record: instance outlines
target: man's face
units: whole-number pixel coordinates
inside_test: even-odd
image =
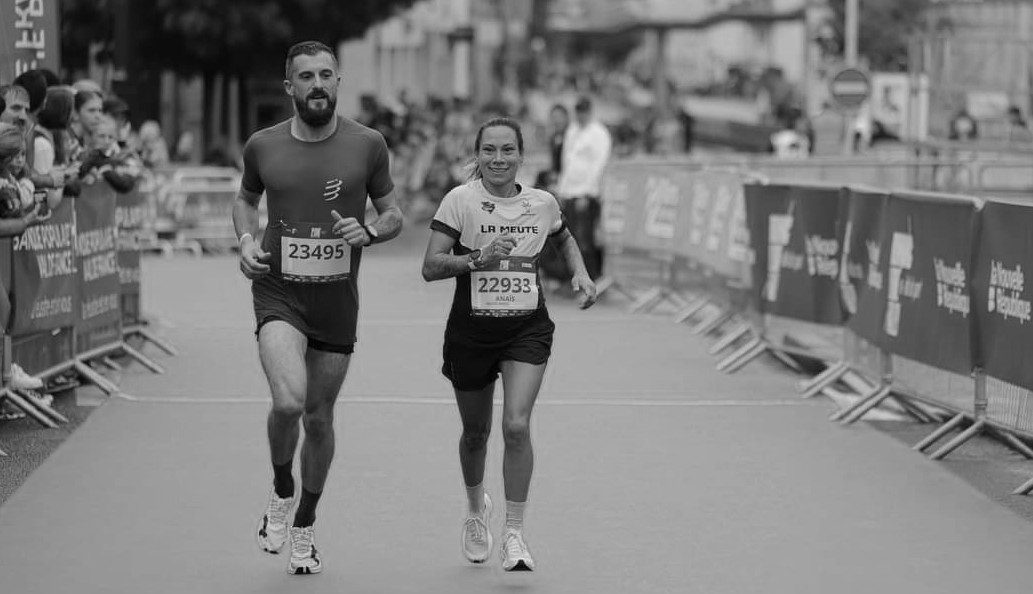
[[[335,113],[337,89],[340,79],[333,57],[324,51],[312,56],[303,54],[294,57],[289,79],[285,81],[285,89],[292,98],[299,116],[305,123],[314,126],[324,126],[330,122]]]
[[[107,150],[117,142],[117,125],[112,121],[108,120],[102,122],[94,129],[92,137],[93,147],[102,150]]]
[[[5,96],[6,107],[0,115],[0,122],[12,124],[24,129],[28,122],[28,112],[29,104],[27,100],[15,94],[9,94]]]

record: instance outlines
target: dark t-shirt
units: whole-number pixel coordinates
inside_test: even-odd
[[[303,315],[310,326],[340,328],[331,342],[338,345],[353,342],[358,310],[357,280],[362,249],[348,247],[342,240],[334,241],[332,209],[345,218],[354,217],[361,223],[365,220],[367,195],[375,201],[393,191],[387,146],[381,134],[346,118],[339,117],[337,129],[329,138],[316,142],[301,141],[291,134],[289,120],[253,134],[244,147],[243,189],[257,193],[265,192],[269,219],[262,243],[263,249],[270,253],[270,276],[292,289],[298,303],[310,303]],[[345,277],[327,274],[329,267],[347,269]],[[290,260],[289,274],[284,274],[283,260],[285,256]]]
[[[329,138],[316,142],[308,142],[297,139],[290,133],[290,119],[253,134],[244,147],[243,189],[257,193],[266,192],[269,221],[262,248],[272,254],[271,262],[272,274],[280,275],[281,268],[280,240],[284,229],[297,228],[298,224],[321,226],[325,234],[334,223],[330,210],[335,210],[344,218],[353,217],[363,223],[367,196],[375,200],[389,194],[394,187],[389,173],[389,160],[387,146],[381,134],[347,118],[339,117],[337,130]],[[351,249],[351,282],[355,284],[361,256],[361,249]]]

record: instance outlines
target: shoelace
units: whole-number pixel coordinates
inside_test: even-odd
[[[471,540],[477,543],[486,543],[486,527],[483,521],[478,517],[470,517],[465,520],[464,527]]]
[[[276,525],[281,525],[285,523],[290,507],[291,503],[289,499],[285,499],[271,498],[267,511],[270,523]]]
[[[292,555],[296,557],[306,557],[310,555],[313,541],[313,528],[304,528],[292,532]]]
[[[520,533],[516,532],[510,532],[506,535],[505,546],[507,554],[510,558],[522,558],[528,555],[526,544],[524,542]]]

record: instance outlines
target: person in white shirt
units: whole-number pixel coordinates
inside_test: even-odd
[[[588,97],[580,97],[575,106],[575,118],[566,131],[563,147],[561,172],[557,186],[557,192],[563,204],[563,210],[573,235],[581,249],[588,273],[593,279],[602,276],[602,251],[596,240],[595,231],[601,215],[600,190],[602,175],[610,156],[612,141],[607,128],[592,117],[592,103]]]

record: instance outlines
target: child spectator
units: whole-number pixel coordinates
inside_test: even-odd
[[[102,115],[94,129],[91,140],[91,148],[85,153],[79,173],[83,183],[92,184],[102,178],[119,193],[127,193],[133,190],[141,174],[141,165],[138,157],[131,151],[120,149],[118,142],[118,126],[114,119]]]

